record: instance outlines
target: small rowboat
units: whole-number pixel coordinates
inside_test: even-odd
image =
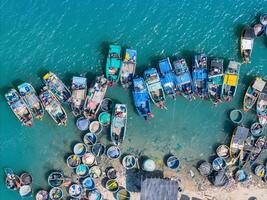
[[[231,111],[230,114],[230,118],[233,123],[240,124],[243,120],[243,114],[241,110],[235,109]]]
[[[75,168],[79,165],[81,164],[81,160],[79,156],[75,155],[70,155],[67,159],[67,164],[69,168]]]
[[[44,108],[39,99],[35,90],[31,84],[27,83],[24,83],[20,85],[19,84],[18,89],[20,94],[23,100],[24,100],[28,107],[31,111],[34,116],[35,117],[41,121],[44,115]]]
[[[76,117],[82,114],[86,97],[87,91],[87,79],[84,77],[80,77],[74,76],[72,79],[72,84],[71,88],[72,94],[69,101],[70,103],[70,105],[73,115]]]
[[[262,136],[258,138],[255,144],[253,149],[251,151],[250,158],[249,156],[249,161],[250,165],[253,165],[261,153],[264,149],[265,145],[267,141],[267,140],[266,136]]]
[[[122,162],[122,166],[123,164],[124,168],[128,170],[134,168],[136,165],[136,160],[135,156],[131,155],[125,155],[127,156],[123,157]]]
[[[127,88],[132,85],[132,81],[135,73],[136,65],[136,57],[137,53],[136,50],[130,49],[126,49],[126,52],[124,60],[122,64],[121,72],[120,77],[120,81],[123,88]]]
[[[166,165],[167,163],[167,167],[169,167],[171,169],[177,169],[179,166],[180,162],[178,158],[176,156],[172,155],[167,159]]]
[[[118,175],[117,177],[117,171],[113,168],[115,167],[109,167],[105,170],[106,172],[106,174],[109,179],[113,180],[117,179]]]
[[[100,167],[96,165],[91,167],[90,166],[89,173],[89,177],[90,177],[94,179],[100,178],[102,174],[102,171]]]
[[[257,122],[256,122],[252,124],[250,128],[250,130],[251,134],[255,137],[258,137],[262,135],[264,127],[263,126],[263,125]]]
[[[224,145],[220,145],[216,150],[217,155],[220,157],[224,158],[228,158],[229,156],[229,151],[230,151],[228,146]]]
[[[24,185],[20,187],[19,192],[20,196],[23,198],[27,198],[32,197],[32,192],[33,194],[32,187],[29,185]]]
[[[263,91],[264,92],[261,92],[258,98],[257,105],[257,116],[260,123],[261,124],[264,126],[267,125],[267,87],[265,87]]]
[[[193,64],[192,69],[193,67],[192,76],[194,85],[195,93],[196,95],[202,99],[207,98],[208,94],[208,87],[207,82],[208,78],[207,65],[207,56],[204,54],[195,54],[193,58]]]
[[[87,176],[89,173],[89,167],[88,166],[84,164],[80,164],[79,167],[78,165],[75,171],[78,176],[83,178]]]
[[[32,181],[32,176],[28,173],[24,173],[22,174],[21,174],[20,178],[22,186],[23,185],[31,185],[33,180]]]
[[[255,36],[258,37],[262,36],[264,33],[265,29],[264,25],[260,24],[255,24],[254,27],[253,26]]]
[[[226,166],[226,162],[223,158],[219,157],[218,157],[214,159],[212,163],[212,166],[215,171],[220,171],[225,170]]]
[[[213,171],[212,166],[209,162],[205,161],[206,162],[201,163],[199,167],[198,166],[198,170],[202,176],[206,176],[206,177],[210,175],[212,172]]]
[[[35,195],[36,200],[49,200],[49,193],[45,190],[41,190],[37,192],[36,197]]]
[[[255,35],[254,30],[252,27],[246,26],[243,30],[241,34],[241,38],[240,47],[241,55],[243,59],[243,63],[248,64],[246,63],[250,63],[250,61],[252,53],[253,48],[254,40]]]
[[[81,131],[85,131],[89,129],[90,122],[87,118],[83,117],[81,117],[77,119],[76,124],[77,128]]]
[[[119,190],[119,186],[117,181],[115,180],[110,179],[110,180],[107,181],[105,186],[108,191],[115,193]]]
[[[64,180],[64,176],[62,172],[60,171],[53,171],[48,177],[48,184],[52,187],[59,187],[63,184]]]
[[[173,74],[173,69],[169,59],[167,56],[167,58],[159,61],[158,68],[160,73],[160,77],[161,83],[163,87],[166,94],[170,97],[174,99],[176,99],[176,78],[174,72]]]
[[[116,159],[120,157],[121,153],[121,152],[118,146],[110,146],[107,150],[106,155],[107,153],[108,158],[112,159]]]
[[[74,154],[81,157],[87,152],[87,148],[85,144],[83,143],[76,143],[73,149]]]
[[[102,200],[102,198],[101,193],[97,190],[96,189],[94,190],[89,192],[87,195],[88,200]]]
[[[121,47],[118,45],[110,45],[107,59],[106,64],[106,77],[109,82],[109,85],[112,86],[116,83],[117,83],[120,76],[121,70],[122,61],[121,56]]]
[[[243,109],[245,112],[249,110],[253,107],[257,100],[260,94],[263,90],[266,84],[266,83],[262,78],[258,77],[255,78],[255,79],[248,88],[244,97],[243,104]]]
[[[262,15],[261,13],[260,19],[260,23],[265,26],[267,26],[267,13],[263,13]]]
[[[96,115],[100,108],[102,102],[106,93],[107,87],[107,79],[103,76],[97,76],[95,80],[91,85],[88,91],[88,92],[84,105],[84,111],[83,113],[85,117],[91,119],[95,119],[96,117]]]
[[[246,171],[242,169],[238,169],[240,170],[237,170],[234,177],[236,182],[244,182],[248,180],[248,175]]]
[[[99,116],[98,117],[98,121],[99,121],[101,125],[105,127],[110,125],[111,119],[111,115],[107,112],[101,112]]]
[[[102,156],[105,152],[105,146],[104,145],[100,143],[96,143],[96,144],[92,146],[92,153],[97,157],[98,157]]]
[[[84,135],[83,140],[86,145],[91,146],[96,144],[97,140],[97,136],[93,133],[86,133],[88,134]]]
[[[264,177],[266,173],[266,169],[264,165],[258,165],[257,167],[256,165],[255,171],[255,175],[256,175],[261,178],[263,178]]]
[[[82,156],[82,160],[83,164],[88,165],[86,166],[91,166],[95,164],[96,161],[95,156],[95,155],[91,153],[87,153]]]
[[[127,122],[127,109],[126,104],[116,104],[114,108],[111,125],[110,134],[111,139],[114,145],[120,145],[124,140],[126,132]]]
[[[97,135],[101,133],[103,129],[103,128],[100,122],[98,121],[93,121],[90,125],[89,130],[90,132],[96,134]]]
[[[89,177],[85,178],[82,182],[83,188],[85,188],[87,190],[91,191],[95,189],[95,184],[93,179]]]
[[[54,187],[50,190],[49,194],[49,198],[52,200],[62,200],[64,195],[63,192],[64,191],[60,188],[58,187]]]
[[[105,112],[109,112],[108,113],[112,111],[113,105],[113,101],[109,98],[104,98],[101,104],[101,110]]]
[[[49,72],[43,76],[43,81],[44,83],[52,93],[53,93],[60,103],[68,103],[69,98],[71,97],[71,93],[68,88],[54,73],[50,72]]]
[[[76,198],[80,198],[80,197],[82,193],[82,187],[80,185],[76,184],[72,184],[69,188],[68,192],[71,197]]]
[[[222,96],[225,101],[231,101],[234,96],[235,96],[237,89],[239,77],[239,75],[241,64],[237,62],[233,61],[230,61],[224,75],[224,80],[222,88]]]
[[[19,95],[17,91],[14,89],[12,89],[6,93],[5,96],[6,99],[8,104],[12,110],[13,112],[22,124],[22,125],[27,126],[32,126],[33,122],[33,117],[31,112],[27,105]]]
[[[122,189],[119,189],[116,195],[116,200],[130,200],[130,196],[131,198],[130,193],[130,192],[124,188],[120,188]]]
[[[164,104],[166,100],[164,91],[163,90],[159,75],[156,69],[154,68],[149,68],[144,71],[144,78],[150,97],[152,101],[157,107],[162,108],[166,108]]]
[[[67,124],[67,115],[64,109],[54,95],[47,87],[43,87],[39,96],[40,99],[45,109],[56,123],[59,125],[63,125],[66,126]]]
[[[6,175],[6,179],[5,184],[6,182],[6,187],[11,190],[19,190],[21,186],[21,181],[19,177],[14,173],[12,169],[8,168],[5,168],[4,170]]]

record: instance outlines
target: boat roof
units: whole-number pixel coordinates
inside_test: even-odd
[[[203,80],[207,78],[207,73],[206,69],[202,68],[198,68],[197,70],[193,72],[195,77],[195,79]]]
[[[126,49],[126,52],[124,60],[126,62],[130,62],[128,61],[135,63],[136,63],[136,59],[137,51],[132,49]]]
[[[239,126],[236,129],[235,134],[233,140],[233,144],[237,144],[242,145],[245,141],[248,136],[249,132],[249,129],[245,127]]]
[[[109,48],[109,53],[115,53],[120,55],[121,50],[121,46],[117,45],[110,45]]]
[[[264,88],[266,84],[266,83],[263,79],[259,78],[256,78],[256,79],[253,85],[252,86],[253,88],[261,92],[261,90],[262,92]]]
[[[186,83],[191,81],[191,78],[190,73],[184,73],[176,77],[176,79],[179,85],[180,84]]]
[[[166,58],[159,61],[159,68],[161,73],[167,73],[171,71],[172,69],[171,63],[170,62],[169,57]]]
[[[82,77],[74,76],[72,80],[73,83],[77,85],[86,85],[87,83],[87,79],[84,77]]]
[[[234,61],[229,61],[228,68],[228,72],[230,70],[234,70],[239,71],[241,64],[241,63]]]
[[[238,75],[234,74],[225,74],[224,79],[224,84],[232,86],[237,86],[238,82]]]
[[[253,40],[251,39],[242,39],[241,43],[242,49],[247,50],[249,50],[253,48]]]

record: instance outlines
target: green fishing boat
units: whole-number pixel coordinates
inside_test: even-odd
[[[106,78],[108,79],[110,87],[111,86],[112,86],[116,83],[117,83],[120,76],[122,62],[121,57],[121,47],[118,45],[110,45],[109,47],[109,51],[106,63]]]

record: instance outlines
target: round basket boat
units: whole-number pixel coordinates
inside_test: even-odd
[[[19,177],[20,176],[18,176],[14,174],[8,174],[10,175],[6,177],[6,187],[11,190],[19,190],[19,189],[21,186],[21,181]]]
[[[267,26],[267,13],[263,13],[260,17],[260,23],[265,26]]]
[[[79,165],[81,164],[81,160],[80,157],[74,154],[72,155],[71,155],[68,157],[66,163],[67,161],[67,166],[70,168],[75,168]]]
[[[21,174],[20,178],[22,186],[23,185],[31,185],[32,183],[32,176],[28,173],[23,173],[24,174]]]
[[[238,182],[246,182],[244,181],[248,180],[248,175],[246,171],[242,169],[241,169],[237,171],[236,170],[235,176],[235,180]]]
[[[120,147],[114,146],[110,146],[107,150],[106,155],[107,153],[108,158],[112,159],[116,159],[120,157],[121,153],[121,152],[119,148]]]
[[[93,121],[90,125],[89,130],[91,133],[95,133],[97,135],[101,133],[103,129],[103,128],[99,121]]]
[[[155,160],[149,159],[145,159],[142,163],[142,168],[143,170],[148,172],[152,172],[156,169],[156,165],[154,161]]]
[[[92,146],[92,153],[97,157],[98,157],[102,156],[105,152],[105,146],[104,145],[100,143],[96,143],[96,144]]]
[[[225,169],[226,167],[226,163],[225,159],[221,158],[222,157],[218,157],[214,159],[212,163],[212,166],[215,171],[220,171]]]
[[[98,166],[94,166],[90,168],[89,171],[89,177],[96,179],[101,177],[102,173],[102,171],[100,167]]]
[[[20,196],[24,198],[31,197],[32,195],[32,187],[29,185],[24,185],[20,187],[19,192]]]
[[[107,112],[104,112],[100,113],[100,114],[98,118],[98,120],[102,126],[106,127],[106,126],[110,125],[111,119],[111,115]]]
[[[75,144],[75,145],[73,149],[74,154],[81,157],[82,156],[87,152],[87,148],[85,144],[83,143],[79,143]]]
[[[255,36],[259,37],[263,35],[264,33],[265,28],[264,27],[262,24],[255,24],[254,27],[253,26]]]
[[[109,179],[114,180],[117,178],[117,171],[114,169],[116,168],[110,167],[106,169],[106,174]]]
[[[75,171],[78,176],[82,177],[86,177],[88,175],[89,171],[89,167],[88,166],[84,164],[79,164],[81,165],[77,166],[76,171]]]
[[[91,191],[95,189],[95,184],[93,179],[89,177],[85,178],[82,182],[83,189],[84,188],[88,190]]]
[[[122,166],[123,164],[124,168],[129,170],[130,169],[134,168],[136,165],[136,160],[135,156],[131,155],[125,155],[127,156],[123,157],[122,162]]]
[[[228,158],[230,154],[230,150],[228,146],[226,145],[220,145],[216,150],[217,155],[220,157],[224,158]]]
[[[83,140],[86,145],[91,146],[95,144],[96,144],[97,140],[97,138],[96,134],[92,133],[88,133],[84,135]]]
[[[63,198],[63,193],[62,189],[58,187],[55,187],[51,189],[49,193],[49,198],[52,200],[62,200]]]
[[[258,165],[255,169],[255,174],[259,177],[263,178],[265,176],[266,172],[265,166],[263,165]]]
[[[44,190],[39,190],[41,191],[38,191],[35,197],[36,200],[49,200],[49,195],[48,191]]]
[[[95,155],[91,153],[87,153],[82,156],[82,160],[83,164],[84,164],[88,166],[92,166],[95,162]]]
[[[90,122],[87,118],[83,117],[81,117],[77,119],[76,124],[77,128],[81,131],[85,131],[88,130],[90,123]]]
[[[199,171],[202,176],[209,176],[212,172],[212,166],[209,162],[205,161],[206,162],[201,163],[199,167],[198,168]]]
[[[167,164],[166,162],[167,167],[169,167],[171,169],[177,169],[178,168],[180,163],[177,157],[172,155],[173,156],[170,156],[167,160]]]
[[[90,191],[87,195],[88,200],[102,200],[102,198],[101,193],[97,190],[92,190],[94,191]]]
[[[68,192],[70,196],[76,198],[80,198],[82,191],[82,187],[80,185],[76,184],[72,184],[69,188]]]
[[[116,195],[116,200],[130,200],[130,192],[127,190],[123,188],[119,189]]]
[[[52,187],[59,187],[63,184],[64,180],[64,176],[62,172],[60,171],[53,171],[48,177],[48,184]]]
[[[109,98],[104,98],[101,104],[101,110],[105,112],[111,112],[113,105],[113,101]]]
[[[260,137],[262,135],[264,127],[263,126],[263,125],[257,122],[256,122],[252,124],[250,128],[250,130],[251,134],[255,137]]]
[[[243,114],[241,110],[235,109],[236,110],[232,110],[230,113],[230,118],[233,123],[240,124],[243,120]]]
[[[107,190],[109,190],[111,192],[116,193],[118,191],[119,187],[118,182],[115,180],[111,179],[107,181],[105,186]]]

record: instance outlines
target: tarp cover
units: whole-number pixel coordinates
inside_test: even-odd
[[[238,78],[238,76],[233,74],[226,74],[224,77],[224,84],[232,86],[237,86]]]

